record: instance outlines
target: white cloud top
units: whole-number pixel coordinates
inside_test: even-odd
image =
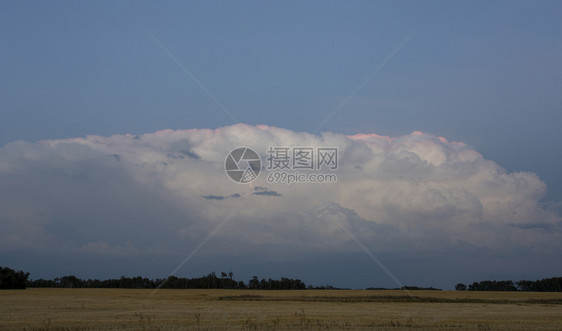
[[[546,186],[535,174],[524,172],[509,173],[467,145],[420,132],[394,138],[372,134],[343,135],[332,133],[314,134],[295,132],[275,127],[235,125],[214,130],[166,130],[140,135],[90,136],[72,139],[9,143],[0,149],[0,250],[37,249],[56,252],[127,255],[142,254],[165,254],[185,250],[185,242],[198,242],[248,198],[247,202],[215,237],[222,245],[209,247],[208,252],[242,254],[253,245],[281,245],[286,248],[279,258],[290,258],[291,251],[334,251],[359,250],[333,222],[339,222],[374,251],[444,251],[469,247],[506,251],[514,249],[560,250],[561,218],[554,208],[544,208],[540,201],[546,195]],[[265,164],[269,147],[339,147],[339,169],[333,171],[338,179],[336,184],[267,184],[265,169],[251,186],[234,183],[226,176],[223,166],[226,154],[238,146],[247,146],[258,152]]]

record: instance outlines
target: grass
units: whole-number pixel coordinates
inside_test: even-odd
[[[0,291],[0,329],[27,330],[110,329],[161,330],[222,330],[226,329],[243,330],[282,330],[286,329],[309,330],[371,329],[394,330],[414,328],[451,330],[461,328],[477,330],[495,329],[514,330],[543,329],[562,329],[562,293],[475,292],[433,291],[412,291],[413,299],[401,291],[354,291],[348,290],[258,291],[224,290],[160,290],[151,296],[151,290],[111,289],[28,289],[17,291]]]

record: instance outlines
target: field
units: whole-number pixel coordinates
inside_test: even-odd
[[[154,293],[150,290],[114,289],[28,289],[0,291],[0,329],[54,330],[73,329],[154,329],[175,330],[184,329],[201,330],[242,329],[298,329],[302,330],[355,329],[439,329],[446,330],[462,328],[475,329],[500,329],[513,330],[562,329],[562,293],[418,291],[411,291],[412,298],[402,291],[383,290],[379,291],[322,290],[284,291],[200,290],[161,290]]]

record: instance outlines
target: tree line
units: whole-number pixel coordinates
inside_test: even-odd
[[[212,272],[202,277],[192,278],[184,278],[173,276],[163,279],[152,279],[140,277],[127,277],[123,276],[118,279],[108,279],[104,280],[92,279],[83,280],[73,275],[60,277],[51,280],[41,279],[27,281],[26,286],[32,287],[73,288],[119,288],[142,289],[153,289],[157,288],[170,289],[260,289],[283,290],[290,290],[312,288],[326,288],[308,286],[299,279],[293,279],[284,277],[279,280],[262,278],[261,281],[257,276],[253,276],[248,282],[233,280],[233,272],[221,272],[219,276],[216,272]]]
[[[307,285],[299,279],[294,279],[282,277],[280,280],[260,278],[254,276],[247,282],[234,280],[232,272],[223,272],[219,274],[212,272],[202,277],[194,278],[181,278],[174,276],[162,279],[152,279],[140,277],[127,277],[123,276],[118,279],[108,279],[104,280],[92,279],[83,280],[73,275],[54,278],[50,280],[46,279],[28,280],[29,272],[18,271],[5,267],[0,267],[0,289],[24,289],[28,287],[75,288],[115,288],[148,289],[162,288],[167,289],[255,289],[274,290],[319,289],[339,289],[329,285],[319,286]],[[462,283],[456,284],[455,289],[459,291],[524,291],[547,292],[562,292],[562,277],[554,277],[534,281],[524,280],[514,282],[510,280],[496,281],[487,280],[473,283],[468,286]],[[424,288],[409,286],[401,289],[418,290],[439,290],[432,287]],[[366,288],[370,290],[379,288]]]
[[[532,281],[526,280],[521,280],[517,282],[514,282],[510,280],[498,281],[493,280],[493,281],[488,280],[473,283],[468,286],[462,283],[456,284],[455,289],[461,291],[520,291],[549,292],[562,292],[562,277],[555,277]]]

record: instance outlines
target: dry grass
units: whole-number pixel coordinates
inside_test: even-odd
[[[28,289],[21,291],[0,291],[0,329],[158,329],[190,329],[194,330],[221,329],[397,329],[413,328],[420,329],[436,328],[445,330],[461,328],[522,330],[537,329],[562,329],[562,293],[473,292],[433,291],[412,291],[416,297],[413,301],[401,291],[251,291],[227,290],[161,290],[150,296],[152,290],[108,289]]]

